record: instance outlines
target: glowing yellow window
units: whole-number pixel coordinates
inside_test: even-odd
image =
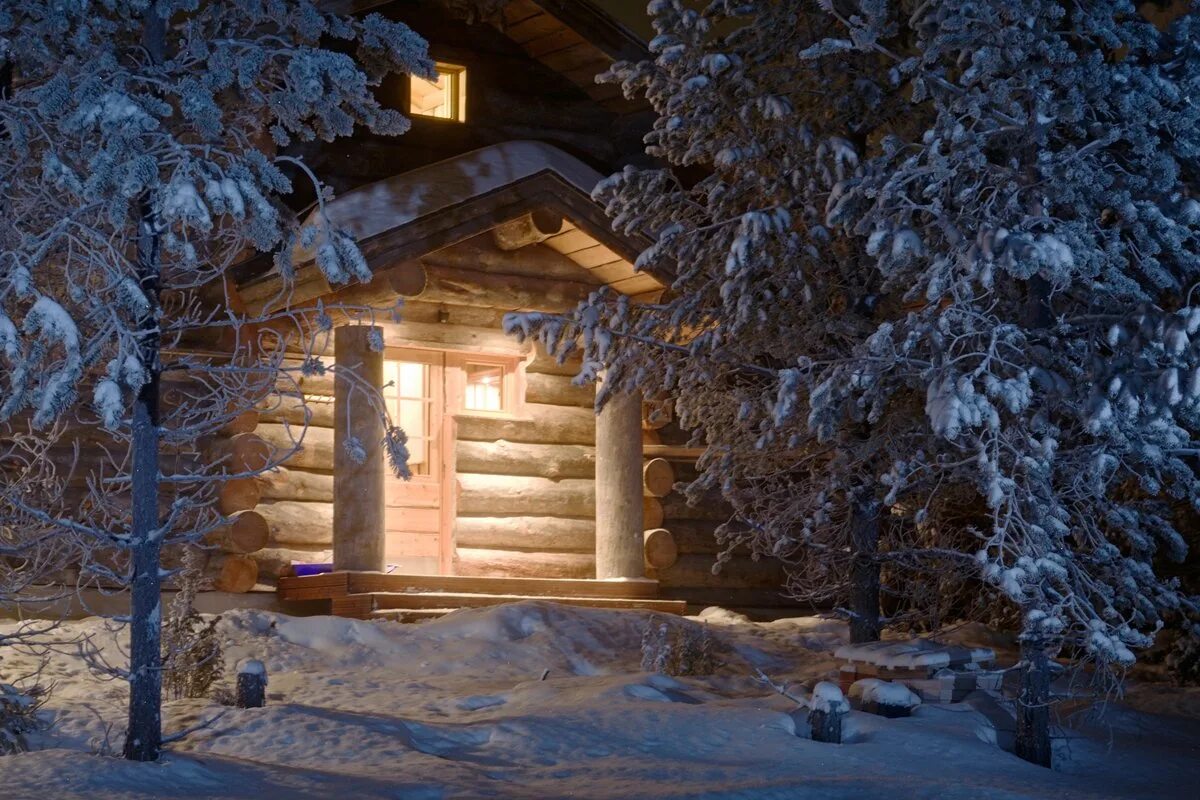
[[[503,365],[491,364],[479,364],[467,363],[465,367],[465,378],[464,409],[472,411],[505,411],[505,371]]]
[[[466,69],[461,66],[439,63],[436,66],[437,75],[434,81],[415,76],[410,76],[410,114],[457,121],[465,121],[466,81]]]
[[[433,400],[431,392],[430,366],[426,364],[397,361],[385,361],[383,395],[393,423],[401,427],[408,434],[409,465],[415,475],[428,474],[428,466],[430,459],[430,406]]]

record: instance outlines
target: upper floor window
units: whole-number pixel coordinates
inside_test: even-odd
[[[432,81],[416,76],[410,76],[409,112],[414,115],[457,121],[465,121],[466,98],[466,69],[462,66],[443,63],[436,63],[436,79]]]

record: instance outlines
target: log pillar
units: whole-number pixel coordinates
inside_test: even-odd
[[[385,569],[384,501],[386,465],[382,444],[385,434],[383,421],[370,402],[370,397],[347,380],[336,380],[334,386],[335,425],[334,430],[333,544],[335,570],[380,571]],[[353,371],[369,386],[379,388],[383,381],[383,353],[373,351],[369,345],[369,335],[373,330],[380,334],[380,329],[364,325],[349,325],[335,329],[335,357],[339,370]],[[349,437],[357,438],[365,452],[365,458],[361,463],[352,458],[345,445]]]
[[[644,578],[642,439],[641,428],[641,397],[637,394],[616,394],[610,397],[598,416],[596,424],[595,474],[596,518],[596,574],[598,578]]]

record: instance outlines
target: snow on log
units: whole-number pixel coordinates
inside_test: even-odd
[[[333,503],[321,502],[279,501],[268,501],[259,505],[255,510],[266,520],[270,533],[270,543],[275,544],[317,546],[331,546],[333,539],[333,526],[334,508]]]
[[[593,554],[586,554],[551,552],[526,552],[502,550],[467,548],[458,548],[455,561],[455,575],[483,577],[583,578],[595,578],[595,558]]]
[[[517,420],[475,416],[461,416],[458,421],[458,440],[463,441],[496,441],[501,439],[513,442],[536,444],[572,444],[595,445],[595,415],[591,409],[534,403],[527,403],[525,411],[530,420]]]
[[[258,583],[259,571],[258,562],[248,555],[230,554],[221,554],[210,559],[207,569],[208,574],[212,577],[214,590],[235,593],[244,593],[249,591]]]
[[[643,482],[645,494],[653,497],[662,498],[671,492],[674,485],[675,477],[674,470],[670,462],[662,458],[656,458],[646,461],[643,467]]]
[[[329,474],[285,467],[277,467],[255,477],[261,488],[261,500],[288,500],[333,503],[333,476]]]
[[[505,517],[481,516],[477,517],[459,517],[455,523],[455,543],[460,547],[483,549],[543,551],[559,551],[583,553],[594,553],[595,541],[595,522],[590,519],[566,518],[542,516],[517,516]]]
[[[460,472],[486,474],[519,475],[557,479],[566,478],[593,478],[595,474],[595,448],[578,445],[528,444],[500,440],[492,442],[459,441],[456,446],[456,469]]]
[[[673,537],[670,531],[662,528],[655,528],[643,532],[645,565],[649,568],[656,569],[664,569],[670,567],[676,562],[679,553]]]
[[[458,513],[468,515],[550,515],[558,517],[594,518],[595,509],[595,485],[593,480],[569,479],[554,481],[547,478],[459,473],[458,478],[461,489],[458,505]]]

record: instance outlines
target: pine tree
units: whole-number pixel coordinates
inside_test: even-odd
[[[721,532],[724,544],[789,562],[796,594],[819,600],[853,598],[858,638],[877,635],[878,591],[904,600],[908,582],[973,585],[1021,610],[1027,681],[1021,704],[1027,758],[1047,764],[1048,655],[1094,664],[1096,677],[1119,676],[1171,615],[1195,614],[1196,602],[1155,571],[1156,559],[1182,560],[1187,549],[1173,522],[1177,504],[1200,505],[1194,460],[1200,419],[1200,310],[1191,304],[1200,273],[1200,106],[1199,14],[1184,9],[1157,28],[1123,0],[1067,5],[1045,0],[973,4],[876,0],[714,0],[698,10],[679,0],[654,0],[653,62],[616,65],[611,78],[652,103],[658,116],[646,150],[667,166],[616,174],[595,190],[618,229],[650,240],[637,265],[674,280],[662,301],[638,305],[602,292],[569,316],[515,315],[509,330],[539,337],[557,351],[583,350],[585,380],[607,370],[597,398],[630,388],[675,399],[679,420],[706,449],[692,499],[718,489],[739,517]]]
[[[131,683],[125,757],[153,761],[161,748],[161,593],[164,549],[200,541],[224,522],[212,505],[216,482],[246,476],[227,464],[196,464],[188,450],[277,388],[286,346],[305,342],[304,373],[325,371],[309,339],[332,325],[323,308],[302,319],[297,311],[251,318],[230,301],[229,270],[255,251],[276,253],[274,265],[286,287],[296,276],[291,254],[310,255],[331,284],[370,277],[350,234],[333,227],[320,212],[328,194],[302,162],[280,151],[295,142],[349,135],[359,125],[381,134],[403,134],[408,120],[378,104],[371,90],[390,71],[433,72],[423,41],[405,26],[375,14],[348,19],[324,13],[311,0],[111,0],[102,4],[5,0],[0,3],[0,51],[14,86],[0,102],[0,124],[9,139],[0,155],[0,355],[6,384],[0,394],[0,421],[46,430],[61,418],[91,428],[100,441],[84,455],[104,465],[77,470],[88,479],[88,498],[78,505],[39,506],[37,498],[6,492],[4,499],[23,513],[94,546],[84,571],[98,581],[131,586],[130,664],[116,672]],[[297,178],[314,181],[318,205],[315,224],[300,227],[284,202]],[[225,330],[228,351],[208,356],[187,349],[204,328]],[[189,380],[183,400],[164,404],[164,381]],[[402,433],[393,429],[386,440],[399,470],[405,459]]]

